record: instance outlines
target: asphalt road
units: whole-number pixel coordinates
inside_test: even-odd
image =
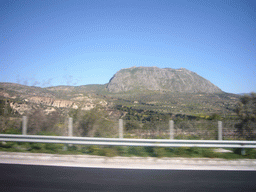
[[[67,167],[42,166],[32,165],[0,164],[0,191],[3,192],[9,191],[22,192],[44,192],[48,191],[55,192],[63,192],[70,191],[74,192],[83,191],[127,191],[131,192],[140,191],[138,192],[147,191],[214,191],[256,191],[256,171],[227,171],[187,170],[157,170],[117,169],[95,168]]]

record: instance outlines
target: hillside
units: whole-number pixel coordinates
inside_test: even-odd
[[[183,68],[177,69],[166,68],[162,69],[157,67],[131,67],[133,68],[122,69],[115,74],[111,79],[107,86],[107,90],[114,93],[121,92],[125,92],[133,90],[140,91],[148,90],[168,92],[189,93],[222,93],[221,89],[214,85],[209,81],[200,76],[193,72]]]
[[[76,109],[89,110],[94,108],[99,105],[106,110],[118,112],[127,110],[127,107],[139,111],[153,111],[162,113],[183,114],[193,115],[200,114],[211,114],[215,113],[222,114],[233,114],[239,97],[239,95],[222,92],[219,88],[207,80],[201,77],[195,73],[185,69],[172,69],[168,68],[162,69],[155,67],[132,67],[134,68],[123,69],[117,72],[107,84],[98,85],[66,86],[56,86],[43,88],[39,87],[21,85],[13,83],[0,83],[0,100],[4,101],[7,99],[14,111],[21,115],[34,108],[43,108],[47,113],[56,110],[68,111],[71,109]]]

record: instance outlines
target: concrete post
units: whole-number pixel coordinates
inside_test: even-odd
[[[218,121],[218,140],[222,140],[222,121]]]
[[[119,119],[119,138],[123,138],[123,119]]]
[[[169,122],[170,135],[170,139],[173,140],[174,138],[174,122],[175,121],[171,120]]]
[[[23,116],[22,119],[22,135],[27,135],[27,116]]]
[[[70,117],[68,123],[68,136],[72,137],[73,135],[73,118]]]
[[[244,155],[246,154],[245,149],[246,148],[242,148],[241,151],[241,155],[245,156]]]

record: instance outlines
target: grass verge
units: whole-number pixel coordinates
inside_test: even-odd
[[[166,157],[175,157],[198,158],[212,158],[235,159],[256,159],[256,149],[245,149],[246,154],[243,156],[240,149],[233,149],[233,153],[224,153],[214,152],[213,148],[206,148],[192,147],[194,148],[184,147],[171,148],[165,147],[141,147],[119,146],[111,146],[81,145],[69,145],[61,144],[39,143],[32,143],[10,142],[0,142],[0,151],[19,152],[45,153],[58,154],[82,154],[104,156],[110,157],[119,156],[124,156],[128,157],[132,156],[149,157],[159,157],[157,158]]]

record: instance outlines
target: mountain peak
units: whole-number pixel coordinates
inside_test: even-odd
[[[138,90],[142,91],[147,90],[159,90],[171,92],[194,93],[222,93],[221,89],[216,86],[209,81],[205,79],[197,74],[191,71],[184,68],[175,69],[169,68],[147,67],[133,67],[129,68],[122,69],[115,74],[110,80],[107,86],[107,90],[110,92],[124,92],[134,90]]]

